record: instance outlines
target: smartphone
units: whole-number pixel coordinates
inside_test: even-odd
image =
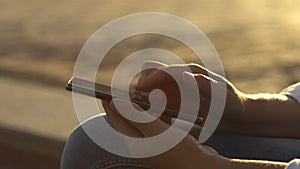
[[[146,110],[151,106],[148,102],[137,99],[135,98],[141,98],[146,97],[141,95],[137,96],[139,94],[130,91],[128,92],[123,90],[117,89],[114,88],[114,95],[112,95],[112,88],[109,86],[101,84],[96,83],[82,79],[72,77],[68,82],[66,86],[66,90],[71,91],[85,95],[98,98],[104,100],[110,100],[114,98],[116,98],[125,99],[137,104],[141,107]],[[181,120],[184,120],[190,122],[196,121],[194,123],[199,125],[203,123],[203,118],[201,117],[197,117],[195,121],[191,115],[186,114],[182,114],[180,117]],[[169,117],[177,118],[178,113],[179,112],[171,109],[165,108],[164,107],[164,111],[162,114]],[[156,105],[151,105],[154,106]]]

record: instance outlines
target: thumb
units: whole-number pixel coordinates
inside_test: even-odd
[[[202,127],[198,125],[193,125],[195,124],[186,121],[174,118],[171,118],[171,124],[175,127],[189,133],[191,135],[196,139],[198,139],[202,129]],[[191,127],[192,124],[192,129]],[[175,122],[176,120],[176,124]]]
[[[136,104],[131,102],[119,99],[116,99],[115,102],[117,104],[125,110],[130,110],[129,108],[132,106],[139,111],[140,111],[138,115],[140,118],[146,121],[152,121],[148,123],[139,123],[132,120],[126,118],[126,121],[131,125],[138,129],[143,135],[145,137],[151,137],[159,134],[163,132],[168,129],[169,125],[163,122],[156,117],[158,115],[154,114],[151,114],[147,112],[140,107]],[[129,112],[125,111],[122,113],[132,113],[134,112]]]

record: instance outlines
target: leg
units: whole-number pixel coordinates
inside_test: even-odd
[[[124,158],[110,153],[106,151],[93,142],[87,135],[80,125],[73,132],[69,138],[65,146],[63,153],[61,164],[61,169],[149,169],[149,167],[144,166],[140,164],[134,159]],[[104,116],[96,116],[93,120],[96,118],[104,118]],[[84,123],[90,123],[88,121]]]
[[[222,155],[226,157],[233,158],[247,159],[260,160],[266,160],[287,162],[295,158],[300,157],[300,139],[276,138],[257,137],[232,134],[219,133],[215,134],[210,138],[209,143],[213,147]]]
[[[260,160],[287,161],[300,156],[300,140],[295,139],[273,138],[269,138],[246,136],[231,134],[222,134],[214,134],[209,141],[210,145],[216,149],[220,154],[226,157],[233,158]],[[134,169],[143,169],[150,168],[140,164],[133,159],[125,158],[114,155],[106,151],[94,143],[86,134],[80,126],[74,130],[66,144],[65,147],[61,164],[61,169],[86,169],[107,168],[124,169],[129,168]],[[94,118],[103,118],[101,115]],[[89,124],[89,121],[85,122]]]

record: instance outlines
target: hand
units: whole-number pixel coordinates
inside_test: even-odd
[[[227,164],[228,160],[217,154],[212,148],[201,145],[199,145],[197,141],[192,136],[187,134],[187,136],[177,145],[170,150],[162,154],[152,157],[145,158],[139,159],[142,163],[146,165],[157,169],[164,168],[180,169],[185,168],[185,169],[204,168],[211,168],[220,169]],[[113,128],[114,128],[120,132],[131,137],[150,137],[158,134],[168,129],[170,125],[165,123],[158,119],[154,120],[153,122],[147,123],[138,123],[128,120],[119,114],[112,101],[103,101],[103,106],[109,118],[109,120]],[[114,101],[125,110],[128,110],[127,106],[131,106],[131,103],[123,100],[118,99]],[[145,114],[146,117],[152,118],[151,114]],[[183,132],[179,129],[176,129],[174,133],[179,132]],[[142,109],[136,105],[133,106],[142,111]],[[149,147],[145,147],[145,151],[146,149]]]
[[[177,109],[180,105],[180,92],[178,87],[176,83],[173,78],[164,71],[173,72],[177,76],[181,76],[184,81],[187,85],[192,85],[188,82],[195,78],[198,84],[200,99],[200,106],[201,104],[199,115],[205,118],[207,117],[210,106],[211,100],[211,83],[215,84],[219,88],[227,87],[227,97],[223,117],[221,121],[220,125],[218,129],[227,131],[235,127],[231,124],[243,124],[245,117],[245,111],[244,104],[245,94],[244,94],[236,89],[233,84],[223,77],[215,73],[210,71],[199,65],[193,64],[177,65],[173,65],[169,66],[161,63],[155,62],[146,62],[143,67],[144,71],[143,70],[142,76],[139,81],[135,88],[137,92],[149,92],[155,89],[162,89],[167,96],[168,102],[167,107],[173,109]],[[185,73],[185,71],[188,67],[193,73]],[[226,86],[219,85],[220,81],[226,82]]]

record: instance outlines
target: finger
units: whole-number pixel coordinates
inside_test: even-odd
[[[109,102],[111,101],[108,100],[101,100],[103,108],[104,108],[105,112],[106,112],[109,106]]]
[[[142,70],[149,69],[158,69],[163,67],[167,67],[169,65],[160,62],[154,61],[146,61],[142,66]]]
[[[217,83],[217,82],[209,77],[202,74],[193,74],[188,72],[184,72],[182,75],[183,80],[187,86],[189,86],[194,87],[191,85],[194,85],[193,81],[197,80],[196,81],[201,96],[202,94],[205,97],[210,98],[211,94],[211,83]]]
[[[142,75],[143,76],[139,79],[142,80],[153,72],[154,70],[158,69],[169,66],[165,64],[160,62],[154,61],[146,61],[142,66],[141,71]]]
[[[103,104],[108,104],[106,108],[108,117],[111,125],[114,129],[121,133],[126,135],[130,137],[143,137],[143,134],[137,129],[129,123],[128,124],[128,120],[126,119],[120,114],[119,113],[114,104],[111,100],[110,102],[106,102]]]
[[[206,119],[208,111],[209,111],[211,100],[211,82],[209,77],[203,75],[199,75],[191,74],[187,72],[184,72],[182,75],[183,80],[185,84],[187,84],[188,91],[189,90],[193,90],[193,87],[197,87],[199,92],[200,96],[199,113],[201,113],[197,115],[200,116],[205,119]],[[192,94],[196,91],[190,91],[188,93]],[[191,82],[195,80],[196,80],[196,84]],[[213,80],[214,83],[218,83],[217,82]],[[198,86],[191,86],[195,84]],[[163,121],[165,121],[164,118]],[[188,74],[185,74],[186,73]],[[191,92],[193,93],[190,93]]]
[[[181,65],[176,65],[160,67],[159,69],[156,69],[149,74],[145,77],[139,83],[136,87],[137,90],[140,90],[149,91],[154,88],[158,88],[162,86],[166,83],[169,85],[172,83],[176,83],[175,79],[180,79],[182,72],[187,71],[191,72],[189,65],[183,64],[179,64]],[[193,65],[192,68],[194,68]]]
[[[144,137],[151,137],[156,136],[166,131],[170,126],[169,124],[163,122],[158,119],[155,120],[149,123],[139,123],[131,122],[131,124],[137,128],[143,133]],[[174,131],[174,135],[176,134]],[[178,131],[177,129],[176,131]]]
[[[148,82],[144,82],[147,77],[153,73],[155,72],[155,70],[163,68],[169,66],[165,64],[160,62],[154,61],[146,61],[142,66],[141,70],[142,76],[139,80],[136,86],[136,89],[138,89],[142,87],[144,83],[150,83],[147,81]]]
[[[207,117],[210,107],[211,103],[211,99],[205,98],[206,97],[201,97],[200,106],[199,110],[200,114],[197,116],[201,116],[204,120],[205,121]]]
[[[141,78],[135,87],[135,89],[145,91],[149,91],[153,89],[153,88],[157,88],[163,84],[167,81],[171,79],[171,78],[167,73],[162,70],[158,69],[156,69],[152,71],[150,75],[149,73],[148,75]]]
[[[147,76],[143,76],[140,80],[136,87],[137,90],[143,90],[148,91],[154,88],[156,88],[160,86],[164,83],[166,82],[171,83],[167,80],[173,80],[171,79],[176,77],[176,76],[180,78],[181,74],[186,71],[189,72],[197,74],[202,74],[208,76],[209,74],[208,72],[212,73],[203,67],[199,65],[193,63],[189,64],[176,64],[169,66],[157,63],[158,62],[146,62],[144,67],[147,68],[155,67],[157,69],[152,69],[147,72]]]
[[[161,115],[159,118],[160,120],[168,124],[171,124],[171,121],[172,117],[164,115]]]
[[[186,121],[174,118],[172,118],[171,121],[172,126],[173,126],[180,129],[185,131],[186,132],[187,132],[195,138],[198,139],[202,129],[202,127],[198,125],[193,125],[195,124]],[[175,122],[176,120],[176,124]]]
[[[209,77],[215,80],[216,81],[221,82],[222,80],[222,82],[226,80],[223,77],[216,73],[202,66],[197,64],[192,63],[188,65],[190,66],[189,67],[192,72],[192,73],[197,74],[201,74]]]
[[[208,75],[208,70],[204,67],[200,65],[192,63],[191,63],[189,64],[188,65],[188,66],[192,73],[197,74],[201,74]]]
[[[128,102],[129,101],[118,99],[116,99],[115,102],[116,105],[117,103],[119,107],[125,108],[129,106],[133,106],[142,113],[143,111],[143,118],[146,119],[152,120],[152,122],[148,123],[140,123],[134,122],[130,120],[126,119],[128,123],[129,123],[140,131],[144,136],[145,137],[151,137],[159,134],[168,129],[169,125],[161,121],[153,115],[150,114],[146,112],[136,104]]]

